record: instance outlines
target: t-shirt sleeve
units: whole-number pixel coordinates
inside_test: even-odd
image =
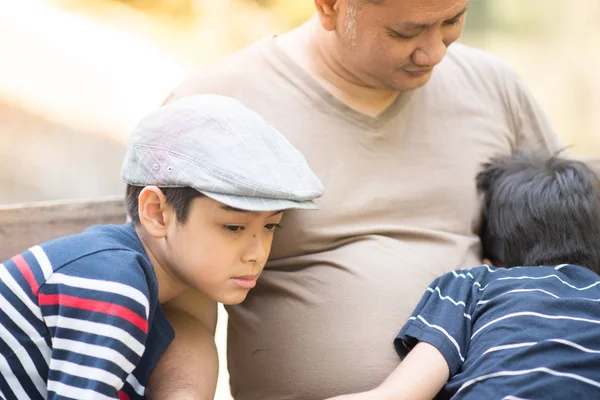
[[[552,153],[556,153],[566,148],[553,127],[549,119],[535,99],[532,93],[526,86],[520,77],[511,69],[506,68],[509,70],[505,73],[505,83],[507,87],[509,104],[508,106],[513,119],[516,138],[517,149],[544,149]]]
[[[394,343],[397,352],[400,357],[404,358],[419,341],[424,341],[436,347],[443,355],[449,366],[451,376],[457,373],[465,359],[472,327],[470,314],[474,300],[473,290],[474,278],[470,270],[462,270],[449,273],[433,281],[424,294],[408,321],[403,327],[397,336]]]
[[[77,398],[119,398],[119,392],[143,354],[148,333],[149,303],[149,291],[145,274],[134,253],[127,251],[106,251],[84,257],[55,271],[40,289],[38,299],[44,320],[49,330],[52,343],[47,383],[48,389],[48,399]]]

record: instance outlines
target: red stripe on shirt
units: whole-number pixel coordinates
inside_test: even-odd
[[[80,309],[95,312],[112,315],[119,317],[131,323],[140,329],[144,333],[148,333],[148,321],[129,309],[119,305],[112,303],[101,301],[86,299],[68,295],[60,294],[39,294],[39,305],[58,305]]]
[[[118,392],[119,398],[119,400],[130,400],[130,398],[126,393],[121,390]]]
[[[34,294],[37,296],[39,291],[39,286],[30,267],[26,261],[20,253],[19,255],[12,257],[12,261],[16,264],[19,270],[26,280],[30,286]]]

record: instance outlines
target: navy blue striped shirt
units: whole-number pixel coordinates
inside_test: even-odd
[[[401,330],[394,343],[398,353],[402,358],[420,341],[429,342],[442,353],[450,368],[450,379],[437,397],[447,399],[600,399],[600,276],[586,268],[572,265],[560,265],[555,267],[516,267],[508,269],[485,266],[451,272],[435,280],[429,287],[407,323]]]
[[[55,240],[32,248],[0,265],[0,399],[140,399],[144,397],[146,381],[152,369],[167,346],[173,339],[174,333],[160,307],[158,300],[158,287],[153,268],[131,224],[119,226],[108,225],[90,228],[81,234]]]

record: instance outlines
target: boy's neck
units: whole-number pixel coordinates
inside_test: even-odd
[[[161,247],[165,245],[158,240],[149,236],[141,226],[135,226],[136,233],[141,242],[145,252],[152,264],[157,281],[159,302],[162,304],[176,297],[185,291],[187,287],[181,283],[176,277],[169,273],[168,264],[160,254],[165,254]]]

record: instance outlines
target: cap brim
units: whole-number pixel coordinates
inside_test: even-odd
[[[228,206],[247,211],[277,211],[291,209],[302,209],[313,210],[318,208],[316,204],[311,200],[305,201],[299,201],[279,199],[232,195],[203,191],[199,191],[204,195]]]

